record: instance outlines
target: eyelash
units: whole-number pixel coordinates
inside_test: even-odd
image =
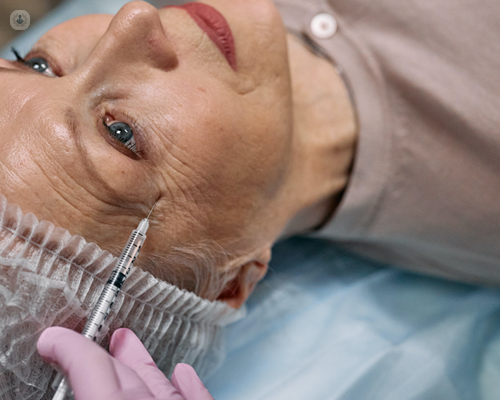
[[[17,49],[11,46],[11,50],[14,54],[16,58],[16,61],[32,71],[51,78],[59,77],[60,75],[57,68],[53,68],[52,63],[45,56],[35,57],[31,57],[28,59],[23,58],[17,50]],[[36,58],[40,58],[46,61],[48,69],[43,72],[37,71],[29,65],[29,61]],[[45,73],[47,70],[48,74]]]
[[[25,59],[22,57],[20,55],[16,48],[12,47],[11,46],[11,51],[13,52],[15,56],[17,61],[20,62],[25,63]]]
[[[118,122],[123,122],[129,126],[132,130],[135,143],[135,148],[133,149],[127,146],[122,142],[115,137],[110,127],[106,121],[106,116],[100,114],[99,116],[102,121],[102,123],[112,139],[124,149],[128,150],[135,156],[142,156],[143,151],[142,150],[143,147],[141,134],[140,134],[138,129],[135,129],[138,125],[137,119],[123,112],[121,112],[128,122],[124,121],[115,121]],[[21,63],[25,66],[29,67],[25,58],[21,57],[18,51],[13,47],[11,47],[11,50],[14,54],[16,58],[17,62]]]
[[[132,129],[136,147],[134,151],[128,147],[114,136],[112,131],[110,127],[106,121],[106,116],[102,115],[99,115],[100,120],[101,118],[102,123],[112,139],[123,148],[127,150],[132,152],[136,156],[142,156],[143,150],[141,136],[136,128],[137,124],[137,119],[123,112],[121,112],[127,120],[132,122],[116,121],[114,122],[124,122]]]

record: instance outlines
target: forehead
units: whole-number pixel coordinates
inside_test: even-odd
[[[57,25],[45,33],[44,37],[54,39],[64,39],[59,35],[64,34],[74,35],[70,37],[77,37],[83,39],[88,39],[100,34],[101,37],[105,32],[114,16],[111,14],[89,14],[70,19]],[[81,33],[85,31],[85,35]]]
[[[113,16],[108,14],[93,14],[79,17],[66,21],[54,27],[45,33],[35,44],[32,48],[30,52],[39,52],[52,55],[62,63],[69,65],[76,65],[84,61],[98,42],[102,37],[106,31]]]

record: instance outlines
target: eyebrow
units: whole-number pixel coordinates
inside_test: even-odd
[[[79,122],[75,111],[71,108],[67,108],[65,112],[65,121],[70,130],[70,134],[71,133],[75,141],[80,152],[86,157],[88,157],[87,153],[83,147],[80,139],[81,131]]]
[[[91,178],[98,180],[108,191],[108,193],[111,193],[118,198],[118,194],[116,192],[102,177],[98,172],[93,161],[89,155],[85,146],[82,141],[81,125],[77,115],[74,109],[69,106],[64,113],[65,121],[74,140],[79,153],[81,154],[83,160],[86,167],[86,171],[93,177]]]
[[[28,74],[29,75],[31,74],[30,71],[19,69],[12,68],[0,67],[0,73],[4,72],[9,73],[15,73],[24,75]]]
[[[66,124],[69,130],[79,152],[84,160],[85,164],[93,169],[94,169],[93,163],[89,156],[87,151],[81,140],[81,126],[76,113],[73,108],[68,107],[64,114]]]

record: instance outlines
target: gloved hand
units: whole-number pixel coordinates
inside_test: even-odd
[[[45,330],[40,337],[37,344],[38,352],[46,362],[58,365],[69,379],[76,400],[210,400],[214,400],[197,375],[193,368],[186,364],[178,364],[175,368],[170,382],[156,366],[150,355],[133,332],[127,329],[118,329],[112,336],[110,344],[110,355],[94,342],[71,330],[58,327],[53,327]]]

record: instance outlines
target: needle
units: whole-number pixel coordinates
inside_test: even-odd
[[[149,218],[157,203],[159,199],[154,203],[154,204],[148,215],[146,219],[150,220],[149,219]]]

